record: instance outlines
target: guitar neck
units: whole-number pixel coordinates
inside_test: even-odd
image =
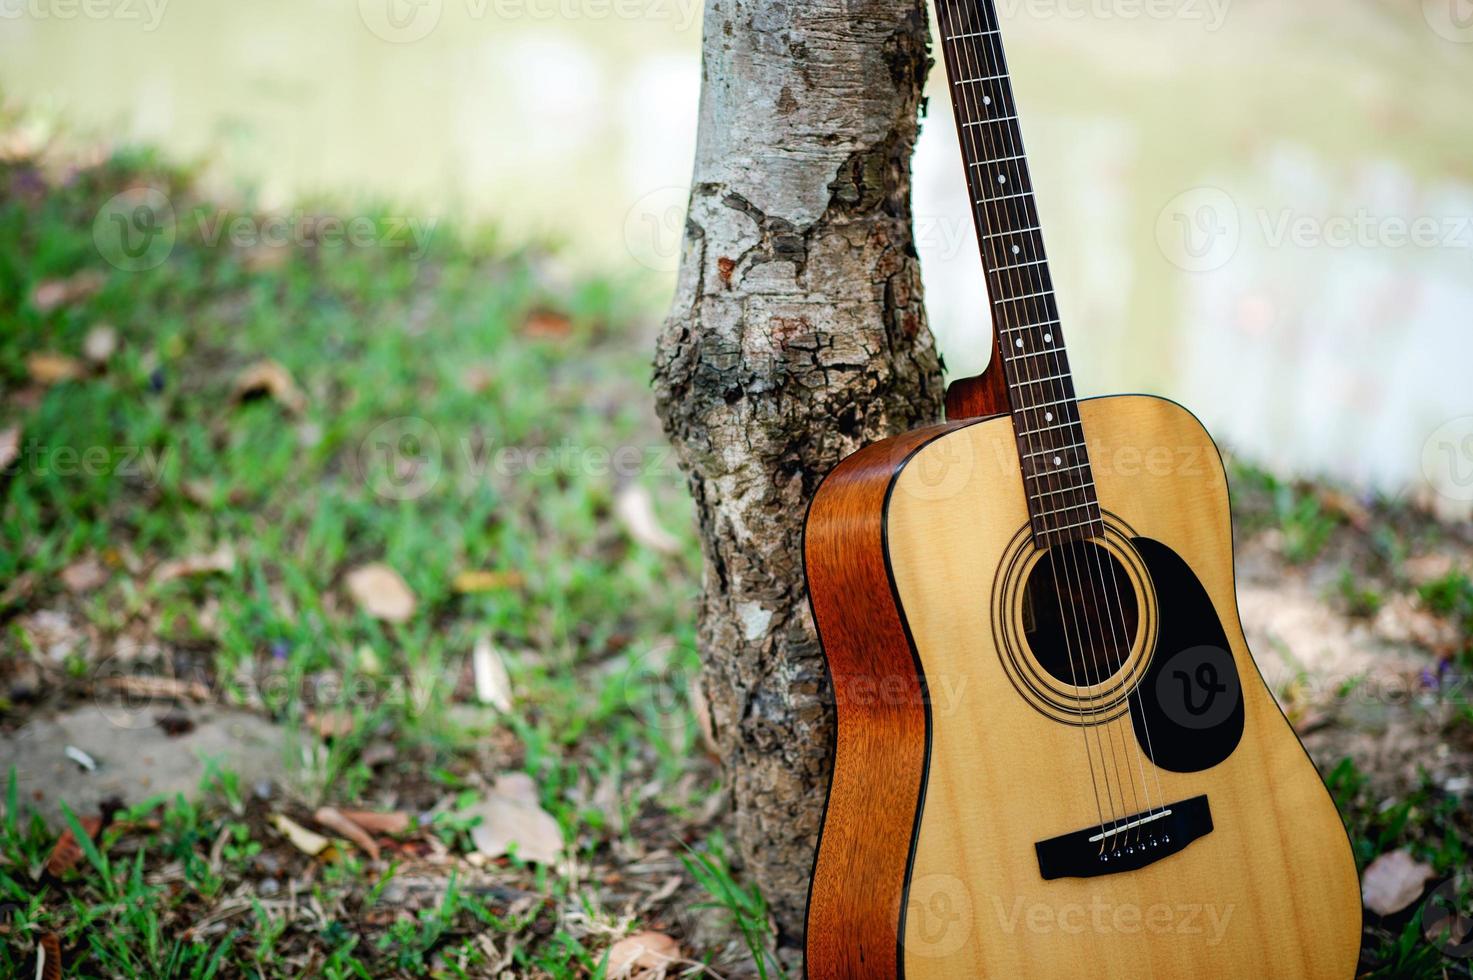
[[[1071,374],[996,9],[993,0],[935,0],[944,56],[989,297],[993,325],[998,337],[1035,540],[1040,547],[1102,535],[1103,525]]]

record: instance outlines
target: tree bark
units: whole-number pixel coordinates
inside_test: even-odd
[[[910,211],[910,162],[918,128],[922,86],[930,65],[924,0],[708,0],[705,10],[703,79],[697,154],[676,297],[658,343],[655,370],[658,410],[688,475],[700,522],[705,565],[699,635],[704,665],[702,684],[733,794],[735,835],[746,870],[767,896],[785,945],[801,940],[808,881],[825,801],[833,727],[832,701],[804,587],[801,544],[806,506],[821,479],[841,459],[862,445],[940,418],[943,395],[941,365],[926,323]]]

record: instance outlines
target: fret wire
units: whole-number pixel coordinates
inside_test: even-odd
[[[1021,458],[1033,458],[1031,457],[1053,454],[1058,454],[1076,449],[1085,447],[1085,443],[1075,443],[1067,446],[1062,446],[1026,454]]]
[[[1064,428],[1078,427],[1081,423],[1076,420],[1041,428],[1026,429],[1025,432],[1032,434],[1039,434]]]
[[[1041,512],[1035,516],[1042,517],[1048,517],[1076,510],[1087,509],[1095,505],[1093,502],[1088,501],[1080,504],[1051,509],[1051,510]]]
[[[1032,379],[1011,384],[1010,387],[1017,388],[1067,379],[1071,377],[1070,373],[1066,372],[1061,374],[1055,375],[1049,377]]]
[[[1048,533],[1062,534],[1064,532],[1074,529],[1103,523],[1102,517],[1095,517],[1085,521],[1060,527],[1049,528]]]
[[[995,305],[1007,302],[1017,302],[1052,295],[1054,291],[1052,289],[1020,296],[1006,298],[995,301]]]
[[[1087,469],[1090,463],[1082,463],[1074,466],[1051,471],[1051,473],[1059,473]],[[1087,487],[1094,487],[1094,483],[1092,479],[1065,489],[1083,489]],[[1033,494],[1029,496],[1039,496],[1059,491],[1044,491],[1038,494]],[[1037,481],[1040,477],[1035,474],[1030,474],[1028,478]]]
[[[1027,228],[1016,230],[999,232],[988,234],[983,237],[988,238],[992,238],[1003,237],[1008,235],[1033,233],[1037,232],[1041,229],[1035,225]]]

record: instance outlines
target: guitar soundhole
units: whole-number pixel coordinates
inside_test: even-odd
[[[1023,619],[1024,637],[1040,666],[1061,683],[1084,688],[1098,685],[1118,674],[1129,655],[1139,627],[1140,610],[1130,575],[1110,551],[1089,540],[1056,545],[1043,554],[1029,576],[1024,592]]]

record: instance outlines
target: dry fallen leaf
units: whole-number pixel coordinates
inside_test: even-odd
[[[282,814],[272,814],[271,822],[298,850],[310,856],[322,855],[331,845],[331,841],[327,838],[303,827]]]
[[[616,494],[615,511],[628,533],[637,542],[661,554],[673,554],[679,550],[679,541],[659,524],[655,514],[653,501],[649,491],[639,484],[629,484]]]
[[[564,845],[562,832],[557,820],[541,808],[537,801],[535,785],[523,773],[500,777],[486,798],[461,813],[465,816],[482,818],[471,832],[477,851],[486,858],[497,858],[509,853],[514,847],[518,857],[525,861],[550,865],[557,863]]]
[[[32,294],[32,305],[40,313],[48,313],[62,306],[71,305],[96,293],[104,284],[107,278],[98,270],[85,270],[65,279],[52,279],[43,281],[37,285]]]
[[[333,807],[321,807],[314,812],[313,819],[322,826],[347,839],[367,853],[372,860],[379,860],[380,852],[378,845],[364,828]]]
[[[40,939],[37,948],[37,965],[36,976],[37,980],[63,980],[60,935],[51,932]]]
[[[631,976],[635,970],[666,968],[683,960],[679,943],[667,935],[652,931],[642,931],[618,941],[609,949],[606,976],[612,980]]]
[[[268,396],[294,413],[301,413],[306,408],[306,401],[289,372],[276,361],[267,359],[255,363],[247,367],[238,374],[234,383],[234,396],[238,401],[253,397]]]
[[[351,734],[357,725],[351,711],[344,709],[337,709],[319,712],[308,710],[305,719],[309,727],[324,739],[341,738]]]
[[[692,711],[696,718],[702,737],[703,744],[709,754],[716,758],[720,758],[720,753],[715,739],[713,722],[710,707],[698,674],[693,674],[688,682],[687,691]]]
[[[393,835],[404,833],[413,826],[413,820],[409,814],[401,811],[381,812],[354,810],[339,810],[342,815],[370,833],[379,833]]]
[[[152,581],[157,585],[180,578],[212,574],[227,574],[233,571],[235,566],[235,557],[233,549],[229,544],[222,544],[209,554],[188,556],[160,563],[153,572]]]
[[[58,877],[78,864],[83,855],[82,848],[69,827],[62,831],[47,860],[45,867],[50,874]],[[102,818],[95,816],[78,817],[78,824],[89,837],[95,839],[102,827]]]
[[[1381,854],[1366,869],[1362,878],[1363,903],[1368,910],[1382,916],[1390,915],[1404,910],[1421,896],[1426,882],[1436,873],[1431,866],[1418,862],[1405,849]]]
[[[101,365],[109,361],[117,349],[118,341],[116,329],[107,323],[94,325],[88,332],[83,343],[83,353],[87,360],[94,364]]]
[[[6,469],[19,455],[21,432],[20,426],[16,425],[0,430],[0,471]]]
[[[81,377],[85,373],[82,364],[74,358],[54,352],[37,352],[28,356],[26,361],[28,373],[31,379],[41,385],[49,386]]]
[[[371,563],[349,571],[345,580],[348,591],[357,605],[374,618],[396,623],[408,622],[415,610],[416,600],[408,586],[395,570],[382,563]]]
[[[466,570],[457,574],[453,580],[452,587],[457,593],[466,594],[484,593],[501,589],[520,588],[524,581],[522,574],[516,571],[482,570]]]
[[[1407,559],[1402,566],[1402,571],[1413,585],[1421,586],[1447,577],[1457,569],[1457,564],[1452,555],[1441,553],[1431,553]]]
[[[106,567],[94,558],[88,557],[72,563],[62,570],[60,577],[63,584],[71,593],[78,594],[91,592],[107,582],[110,574]]]
[[[539,309],[529,314],[523,323],[523,333],[530,337],[545,339],[562,339],[570,333],[572,324],[566,315],[551,310]]]
[[[472,654],[472,664],[477,698],[483,704],[489,704],[505,714],[512,710],[512,695],[510,678],[501,657],[488,638],[482,637],[476,640]]]

